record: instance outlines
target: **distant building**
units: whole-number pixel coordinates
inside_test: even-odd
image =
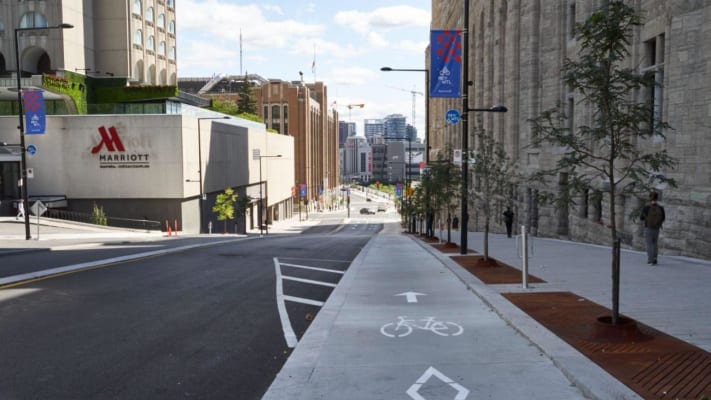
[[[400,114],[392,114],[387,116],[383,119],[384,129],[383,131],[388,140],[407,140],[407,128],[406,117]]]
[[[374,136],[380,136],[384,135],[385,129],[384,121],[381,119],[364,119],[364,134],[369,143],[372,144]]]

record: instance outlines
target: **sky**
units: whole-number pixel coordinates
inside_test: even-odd
[[[425,49],[428,45],[431,14],[431,0],[265,0],[182,0],[176,1],[178,78],[212,76],[216,74],[237,75],[244,73],[257,74],[267,79],[300,80],[300,70],[306,82],[323,81],[328,89],[329,106],[338,109],[340,120],[355,122],[358,135],[363,136],[363,119],[381,119],[390,114],[403,114],[412,125],[413,90],[415,99],[415,125],[420,139],[424,137],[424,112],[425,72],[383,72],[379,69],[384,66],[407,69],[425,69]],[[240,64],[240,30],[242,38],[242,56]],[[364,104],[363,108],[347,105]]]

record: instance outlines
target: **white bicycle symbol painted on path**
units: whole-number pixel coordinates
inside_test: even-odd
[[[463,327],[457,323],[446,321],[438,321],[433,317],[426,317],[418,320],[414,319],[409,319],[405,316],[398,316],[398,321],[388,323],[382,326],[380,330],[383,335],[393,338],[400,337],[404,337],[410,335],[414,329],[429,331],[441,336],[457,336],[463,333]]]

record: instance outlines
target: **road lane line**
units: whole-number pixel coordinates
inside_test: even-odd
[[[281,265],[290,267],[306,269],[319,271],[323,272],[327,272],[339,274],[344,274],[344,271],[327,269],[323,268],[313,267],[301,265],[285,263],[281,263]]]
[[[306,279],[282,275],[282,279],[304,283],[316,285],[326,286],[335,288],[338,285],[332,283],[320,281]]]
[[[321,307],[325,304],[324,302],[308,299],[297,297],[285,295],[283,296],[284,300],[295,302],[303,304],[312,305]]]
[[[286,310],[285,299],[283,292],[282,276],[281,273],[280,264],[277,257],[273,257],[276,276],[276,297],[278,310],[286,343],[289,348],[294,348],[298,342],[298,340],[293,330]]]
[[[161,256],[168,254],[190,250],[195,248],[215,246],[242,240],[247,240],[250,238],[237,238],[208,243],[201,243],[140,253],[110,258],[106,259],[59,267],[17,275],[0,278],[0,289],[17,286],[29,283],[84,271],[107,267],[127,262]]]

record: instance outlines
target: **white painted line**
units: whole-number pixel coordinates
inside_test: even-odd
[[[298,282],[324,286],[330,287],[334,287],[334,289],[337,285],[332,283],[319,281],[300,278],[282,275],[282,279],[285,280],[295,281]]]
[[[300,303],[310,305],[318,306],[320,307],[324,305],[326,303],[318,301],[309,299],[308,299],[290,296],[283,296],[284,300]]]
[[[273,258],[275,267],[276,277],[276,295],[277,305],[284,335],[288,348],[294,348],[298,342],[298,340],[294,332],[289,319],[285,304],[285,297],[283,293],[282,277],[278,258]]]
[[[338,274],[344,274],[344,271],[334,270],[322,268],[306,266],[302,265],[293,264],[285,263],[281,263],[281,265],[286,266],[305,269],[314,270],[324,272],[328,272]]]

